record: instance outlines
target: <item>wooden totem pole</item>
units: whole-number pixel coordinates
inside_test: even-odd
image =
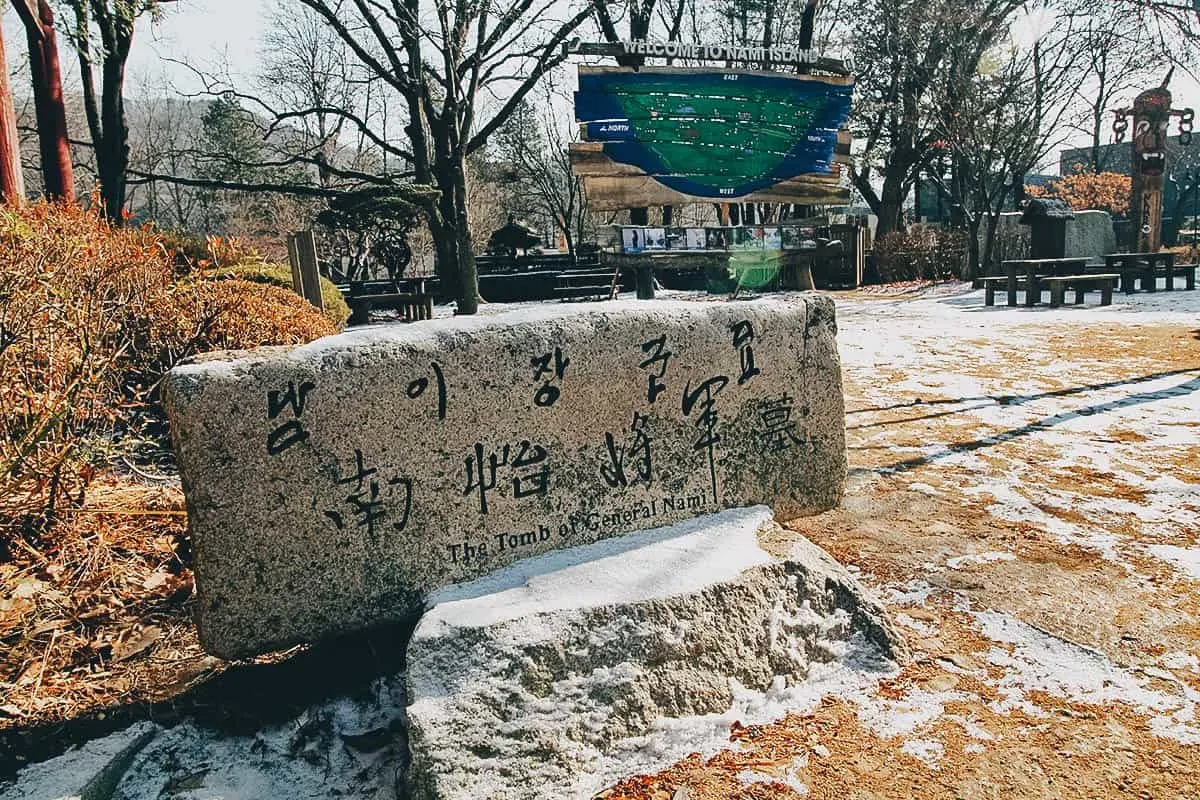
[[[1130,117],[1134,123],[1132,147],[1132,193],[1130,205],[1130,217],[1133,223],[1128,246],[1130,252],[1158,252],[1162,243],[1162,221],[1164,176],[1166,171],[1168,131],[1171,117],[1180,118],[1180,143],[1185,147],[1191,143],[1194,114],[1193,109],[1172,109],[1172,93],[1166,88],[1172,76],[1169,72],[1162,85],[1144,92],[1136,97],[1132,107],[1115,111],[1114,130],[1116,142],[1122,142],[1128,130]]]

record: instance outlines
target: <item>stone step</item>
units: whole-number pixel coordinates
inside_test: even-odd
[[[407,648],[411,800],[536,799],[579,796],[574,790],[616,742],[647,734],[656,719],[727,712],[733,702],[732,680],[753,691],[766,691],[775,681],[803,681],[812,665],[841,658],[870,663],[907,660],[907,649],[883,609],[839,563],[799,534],[785,534],[764,506],[732,510],[525,560],[481,580],[436,591]],[[785,557],[777,558],[759,547],[759,534],[792,538]]]

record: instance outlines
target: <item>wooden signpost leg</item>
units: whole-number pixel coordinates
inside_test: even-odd
[[[293,282],[293,288],[297,295],[305,298],[305,294],[296,243],[296,234],[288,234],[287,239],[288,258]]]
[[[636,267],[635,271],[636,275],[636,297],[641,300],[654,299],[655,296],[653,268],[649,265]]]
[[[295,237],[295,244],[305,297],[314,306],[320,310],[324,310],[317,259],[314,234],[311,230],[298,233]]]

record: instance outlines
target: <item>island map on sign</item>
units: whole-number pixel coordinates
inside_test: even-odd
[[[587,140],[602,143],[604,155],[615,162],[634,166],[667,187],[684,194],[707,198],[741,197],[807,174],[830,173],[839,130],[844,125],[850,110],[852,86],[809,76],[726,70],[622,70],[581,68],[575,103],[577,121],[584,123]]]

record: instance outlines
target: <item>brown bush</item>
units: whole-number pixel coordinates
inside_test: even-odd
[[[1074,210],[1103,210],[1121,218],[1128,214],[1132,191],[1132,180],[1130,176],[1109,172],[1080,172],[1066,175],[1043,186],[1037,185],[1026,186],[1026,191],[1032,198],[1050,197],[1064,200]]]
[[[288,291],[243,281],[205,281],[186,274],[180,281],[174,261],[157,237],[148,231],[113,229],[94,212],[74,206],[36,204],[21,210],[0,206],[0,559],[12,533],[42,526],[62,503],[77,503],[105,446],[146,419],[162,420],[157,404],[159,382],[167,370],[181,359],[206,350],[298,343],[334,332],[333,322]]]
[[[880,281],[886,283],[920,280],[948,280],[958,278],[963,274],[967,253],[966,235],[963,231],[923,225],[911,227],[905,231],[892,232],[877,240],[873,249],[874,262]]]

